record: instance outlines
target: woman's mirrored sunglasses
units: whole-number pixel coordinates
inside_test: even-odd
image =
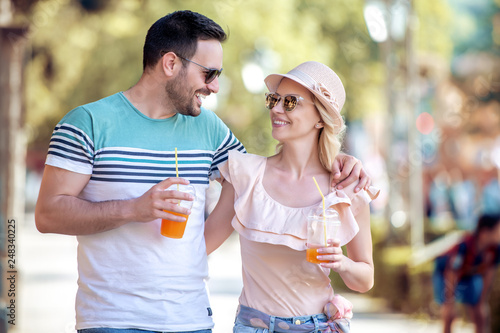
[[[223,70],[223,68],[219,69],[209,68],[195,62],[191,60],[178,55],[176,55],[180,58],[199,66],[205,69],[206,70],[205,75],[205,83],[207,84],[211,83],[214,79],[220,76]]]
[[[271,93],[266,93],[266,108],[271,109],[275,107],[282,99],[283,103],[283,107],[285,111],[290,112],[294,110],[298,104],[299,101],[305,101],[305,99],[299,96],[295,95],[290,95],[280,96],[279,94],[269,92]]]

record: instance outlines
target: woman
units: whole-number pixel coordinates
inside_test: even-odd
[[[271,93],[266,94],[266,106],[270,111],[273,136],[279,143],[276,155],[267,158],[255,155],[235,153],[229,155],[228,163],[219,168],[225,179],[219,202],[206,222],[205,234],[208,253],[212,252],[235,230],[239,232],[243,270],[243,286],[234,332],[322,332],[326,331],[349,332],[350,307],[348,302],[336,296],[330,284],[329,273],[331,269],[338,273],[349,288],[359,292],[367,292],[373,285],[372,241],[370,233],[369,196],[367,191],[354,192],[354,185],[335,192],[330,186],[331,182],[330,166],[339,151],[345,126],[340,112],[345,100],[345,92],[339,77],[328,67],[318,62],[305,62],[284,75],[278,74],[270,75],[264,80]],[[329,262],[316,264],[306,261],[306,236],[305,217],[308,212],[322,203],[322,198],[312,178],[314,177],[325,196],[325,204],[338,210],[342,224],[335,240],[329,240],[329,246],[320,249],[318,259]],[[347,245],[347,256],[342,254],[342,245]]]

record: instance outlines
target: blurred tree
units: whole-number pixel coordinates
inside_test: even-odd
[[[29,12],[30,12],[32,6],[40,0],[15,0],[17,1],[12,1],[12,3],[14,7],[15,12],[17,12],[17,14],[21,14],[21,13],[25,14]]]
[[[267,112],[263,105],[264,85],[248,91],[244,69],[255,68],[260,75],[252,79],[261,82],[269,72],[286,72],[303,61],[314,60],[326,63],[336,70],[342,78],[348,92],[344,114],[348,120],[359,118],[369,112],[381,110],[382,100],[381,87],[384,79],[383,68],[377,58],[377,48],[368,36],[362,14],[364,1],[326,0],[305,1],[301,0],[255,1],[230,0],[211,2],[201,2],[192,0],[163,2],[140,0],[114,1],[82,0],[78,1],[60,0],[48,0],[28,7],[27,19],[31,21],[33,28],[30,35],[31,53],[27,70],[27,119],[31,134],[30,139],[31,146],[46,149],[54,125],[67,112],[78,105],[90,102],[127,88],[135,83],[142,73],[142,46],[147,29],[158,18],[174,10],[188,9],[202,13],[218,22],[231,36],[225,44],[224,74],[221,80],[221,91],[218,95],[217,107],[213,108],[252,152],[266,154],[273,153],[274,143],[270,135]]]
[[[450,6],[446,0],[435,1],[431,0],[423,0],[419,1],[413,1],[415,7],[415,11],[418,17],[418,32],[416,35],[416,44],[417,49],[420,54],[430,54],[438,60],[450,61],[453,50],[453,43],[451,37],[454,33],[452,26],[453,20],[452,13]]]

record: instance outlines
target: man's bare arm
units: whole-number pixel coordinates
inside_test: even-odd
[[[174,198],[188,200],[188,194],[174,194],[170,191],[163,191],[174,183],[185,184],[190,182],[179,178],[169,178],[154,186],[140,197],[128,200],[114,200],[98,202],[87,201],[78,196],[90,180],[90,175],[81,174],[48,165],[45,168],[39,195],[35,211],[35,221],[38,230],[43,233],[56,233],[72,235],[81,235],[92,234],[113,229],[130,222],[149,222],[158,218],[168,218],[175,221],[183,221],[183,218],[164,212],[165,209],[186,214],[191,212],[167,200]]]

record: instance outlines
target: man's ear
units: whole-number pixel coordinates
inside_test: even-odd
[[[164,72],[165,76],[169,78],[175,75],[176,67],[177,66],[181,65],[181,63],[176,61],[178,57],[176,55],[174,52],[168,52],[163,55],[160,61],[161,63],[163,73]]]

